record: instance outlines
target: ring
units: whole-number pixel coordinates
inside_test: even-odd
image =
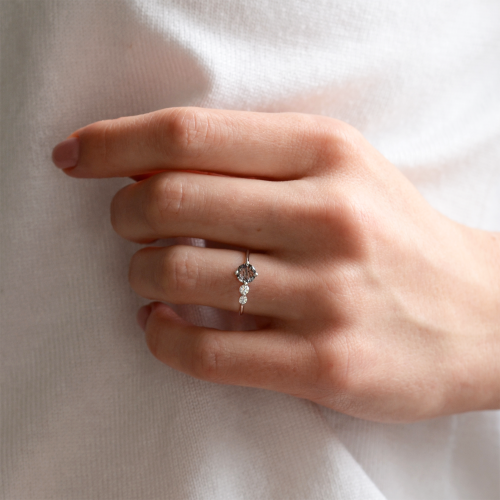
[[[249,283],[253,281],[258,275],[256,269],[249,262],[249,256],[250,252],[248,249],[246,252],[246,262],[238,267],[235,272],[237,279],[243,284],[239,287],[239,291],[241,295],[239,298],[240,310],[240,315],[243,314],[244,305],[247,303],[247,295],[249,292]]]

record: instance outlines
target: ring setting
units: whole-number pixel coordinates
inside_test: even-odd
[[[247,296],[250,290],[249,285],[258,275],[258,274],[254,266],[250,264],[249,259],[249,255],[250,253],[248,249],[246,252],[246,262],[238,267],[235,272],[236,278],[243,284],[239,287],[239,291],[241,295],[239,298],[240,310],[240,315],[243,314],[244,305],[246,304],[248,299]]]

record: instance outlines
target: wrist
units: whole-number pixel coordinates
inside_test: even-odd
[[[467,287],[467,304],[469,320],[460,331],[460,350],[455,361],[456,371],[459,381],[462,403],[466,411],[493,409],[500,409],[500,233],[478,230],[462,226],[464,241],[467,250],[464,271]]]

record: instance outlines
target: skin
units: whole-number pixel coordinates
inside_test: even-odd
[[[152,354],[167,365],[201,379],[218,383],[257,387],[287,393],[360,418],[388,422],[406,422],[466,411],[500,408],[500,234],[476,230],[454,222],[434,210],[403,175],[352,127],[331,118],[291,113],[271,114],[188,108],[171,108],[144,115],[94,123],[72,133],[79,145],[78,164],[63,171],[73,178],[133,177],[136,181],[117,192],[111,204],[111,221],[116,232],[125,239],[146,244],[161,238],[182,236],[203,238],[226,245],[226,249],[180,246],[142,248],[130,262],[130,285],[140,295],[154,301],[137,313]],[[204,305],[238,311],[238,285],[233,272],[243,261],[245,248],[251,249],[250,261],[260,274],[250,286],[245,312],[257,316],[258,331],[223,331],[193,326],[179,317],[163,301]]]

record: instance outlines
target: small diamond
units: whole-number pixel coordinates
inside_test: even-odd
[[[244,304],[246,304],[248,299],[247,299],[246,295],[241,295],[239,299],[239,303],[243,305]]]
[[[249,291],[249,286],[245,284],[244,284],[240,286],[239,290],[242,295],[246,295]]]

